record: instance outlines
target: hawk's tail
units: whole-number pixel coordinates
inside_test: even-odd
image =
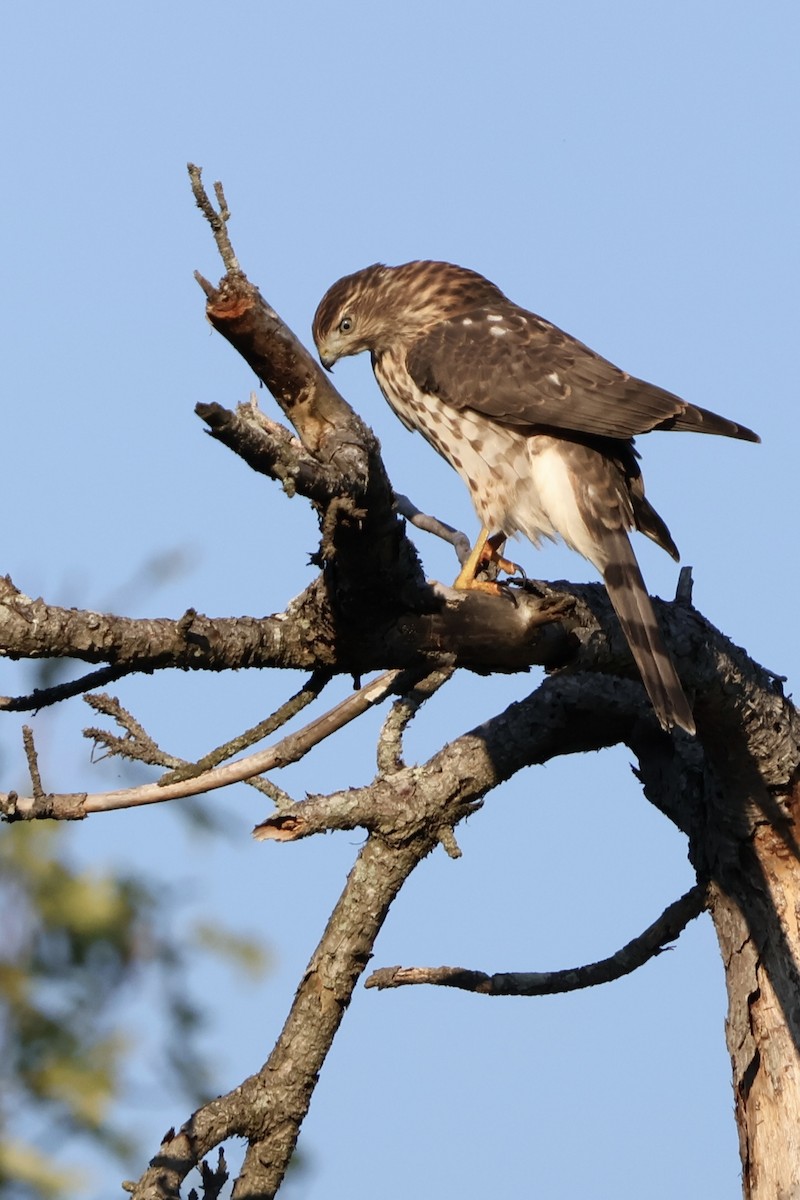
[[[698,406],[684,403],[682,409],[673,416],[662,421],[653,428],[667,430],[686,431],[719,435],[756,443],[761,441],[760,436],[747,427]]]
[[[611,560],[603,572],[605,584],[656,714],[663,728],[669,729],[676,725],[691,734],[695,734],[695,722],[677,673],[660,634],[655,613],[631,545],[626,535],[621,532],[611,543]]]

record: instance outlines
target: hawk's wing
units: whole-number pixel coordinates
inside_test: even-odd
[[[433,393],[454,408],[473,409],[508,425],[539,427],[623,439],[658,428],[707,432],[758,442],[758,436],[745,427],[690,404],[675,395],[625,373],[562,330],[504,299],[437,323],[414,342],[407,355],[407,367],[416,385],[424,392]]]

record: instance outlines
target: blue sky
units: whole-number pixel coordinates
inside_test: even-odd
[[[6,514],[0,566],[23,590],[55,602],[171,616],[190,606],[217,616],[278,611],[311,579],[312,515],[207,439],[192,411],[198,400],[234,405],[254,387],[247,369],[207,326],[193,270],[220,275],[213,244],[188,192],[187,159],[226,184],[235,247],[249,276],[306,340],[317,301],[334,278],[372,262],[437,256],[470,266],[630,371],[759,430],[763,446],[671,434],[640,440],[648,491],[695,574],[695,601],[708,617],[766,666],[797,680],[800,652],[786,597],[796,593],[797,48],[800,19],[793,3],[641,2],[325,3],[33,3],[7,10],[0,59],[4,188],[2,321]],[[619,984],[563,998],[496,1001],[427,990],[355,996],[301,1136],[310,1162],[305,1195],[361,1198],[500,1194],[722,1199],[737,1193],[738,1163],[724,1034],[724,980],[709,921],[692,925],[675,950]],[[375,965],[452,963],[489,969],[550,969],[600,958],[631,938],[692,882],[682,837],[640,797],[624,751],[524,771],[460,831],[461,861],[433,854],[401,894],[376,949]],[[75,853],[87,862],[143,867],[176,883],[184,921],[210,910],[268,941],[275,970],[256,986],[197,968],[197,988],[220,999],[208,1043],[223,1091],[263,1061],[360,841],[341,835],[294,847],[251,844],[248,831],[265,806],[244,788],[213,797],[230,836],[194,843],[168,811],[102,816],[74,830]],[[229,680],[174,677],[127,682],[114,690],[168,748],[191,757],[260,719],[297,686],[296,678],[241,675]],[[362,357],[337,367],[336,384],[377,430],[394,483],[421,507],[474,534],[476,522],[458,478],[390,415]],[[410,740],[419,757],[530,689],[536,679],[465,680],[438,696]],[[376,721],[356,727],[278,780],[296,795],[369,780]],[[115,770],[91,765],[78,733],[87,719],[77,704],[65,716],[40,722],[47,787],[63,789],[113,785]],[[157,1089],[158,1063],[143,1050],[126,1116],[150,1146],[186,1114]],[[514,548],[530,575],[587,579],[592,569],[564,549]],[[652,592],[673,595],[676,565],[641,539],[636,547]],[[163,554],[180,569],[158,589],[130,583],[143,563]],[[449,580],[455,569],[446,548],[418,536],[428,575]],[[2,745],[4,767],[18,772],[16,727],[9,721]],[[131,997],[133,1027],[147,1025],[147,996]],[[98,1166],[87,1200],[114,1186]]]

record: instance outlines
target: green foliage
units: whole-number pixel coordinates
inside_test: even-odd
[[[206,1095],[206,1067],[195,1043],[204,1017],[188,997],[186,969],[189,958],[200,952],[224,953],[228,961],[252,971],[263,963],[259,949],[215,926],[203,925],[185,948],[170,933],[169,899],[137,875],[116,876],[78,869],[69,859],[69,844],[74,831],[63,826],[21,823],[0,829],[0,905],[4,914],[0,958],[0,1196],[5,1200],[54,1200],[77,1191],[78,1180],[63,1171],[50,1147],[62,1139],[87,1139],[125,1164],[134,1148],[130,1136],[115,1126],[113,1114],[127,1056],[134,1047],[121,1026],[120,1003],[146,970],[158,972],[160,1004],[155,1024],[163,1040],[162,1058],[170,1085],[198,1104]]]

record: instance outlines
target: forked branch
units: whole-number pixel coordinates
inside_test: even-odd
[[[107,792],[47,796],[47,812],[43,813],[35,785],[32,796],[20,796],[14,792],[0,795],[0,811],[8,819],[35,819],[45,814],[50,819],[74,819],[91,813],[114,811],[198,795],[250,779],[254,776],[299,761],[309,750],[381,701],[397,687],[405,686],[406,675],[399,671],[391,671],[366,685],[300,730],[288,735],[274,746],[217,768],[162,784],[158,782]],[[132,728],[129,713],[121,718],[126,728]],[[125,739],[120,739],[115,752],[123,750]]]

